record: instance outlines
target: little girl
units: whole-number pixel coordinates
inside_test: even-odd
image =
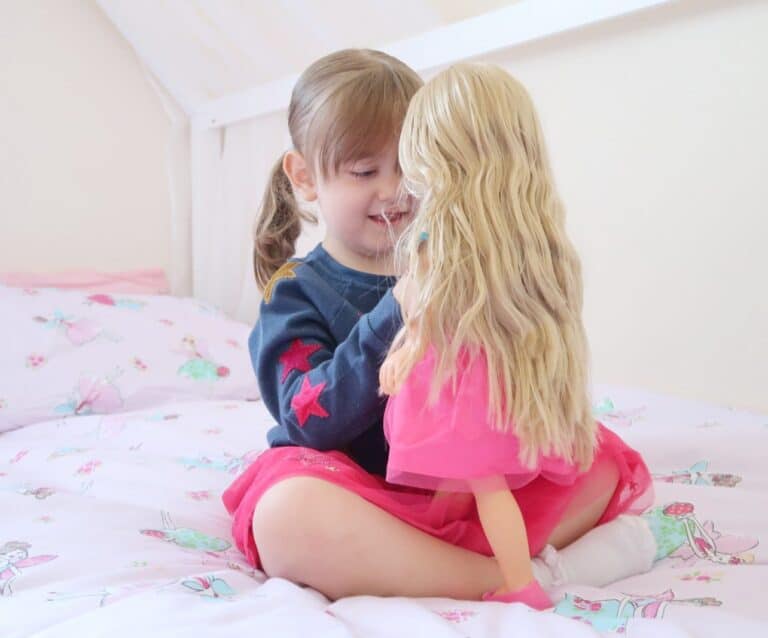
[[[485,598],[524,602],[541,609],[551,603],[535,579],[528,556],[540,550],[557,526],[585,513],[603,521],[650,501],[650,475],[640,456],[593,419],[587,389],[587,343],[582,321],[582,283],[578,257],[566,235],[563,209],[556,194],[535,109],[524,88],[504,71],[494,66],[459,64],[437,75],[413,96],[403,127],[399,155],[406,188],[421,202],[414,221],[400,240],[408,260],[407,273],[396,290],[405,321],[381,369],[382,390],[391,396],[385,415],[385,430],[390,446],[387,481],[414,487],[473,494],[482,526],[503,573],[505,587]],[[573,511],[574,499],[579,499],[579,513]],[[592,494],[584,499],[585,485]]]
[[[268,434],[270,446],[230,486],[222,498],[233,518],[233,537],[249,562],[269,574],[312,586],[332,599],[355,594],[479,598],[484,591],[502,586],[503,578],[470,500],[451,497],[434,499],[432,491],[395,486],[384,481],[388,453],[382,426],[385,402],[378,393],[380,365],[403,321],[394,295],[393,243],[413,217],[411,201],[398,198],[401,176],[396,148],[408,104],[422,83],[416,73],[390,55],[368,50],[344,50],[319,59],[304,72],[293,91],[288,116],[293,148],[282,156],[274,168],[257,225],[254,258],[256,279],[264,294],[259,319],[250,338],[250,351],[263,400],[277,423]],[[563,550],[532,562],[537,577],[544,586],[571,579],[598,586],[648,568],[656,548],[643,545],[648,532],[636,517],[623,517],[595,530]],[[308,206],[323,216],[327,230],[324,241],[303,258],[290,260]],[[593,527],[597,515],[543,538],[561,547]],[[600,550],[602,559],[596,566],[595,552]]]

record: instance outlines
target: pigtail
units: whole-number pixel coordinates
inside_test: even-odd
[[[399,131],[410,99],[422,84],[418,75],[400,61],[384,53],[365,49],[349,49],[330,54],[315,62],[302,74],[292,92],[288,113],[288,125],[293,151],[303,156],[317,177],[327,177],[338,172],[342,163],[376,152]],[[255,228],[253,255],[254,273],[258,287],[263,291],[275,273],[294,255],[296,241],[302,231],[302,221],[317,223],[316,216],[302,209],[294,194],[291,184],[283,169],[281,157],[272,170]]]
[[[253,254],[254,272],[258,288],[263,291],[275,272],[294,255],[296,241],[301,232],[303,220],[317,223],[316,217],[300,209],[289,180],[283,169],[282,155],[273,168],[262,200],[260,213],[256,223]]]

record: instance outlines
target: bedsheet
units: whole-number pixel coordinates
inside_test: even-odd
[[[69,415],[0,434],[0,636],[150,635],[283,636],[407,636],[492,638],[511,635],[577,637],[594,635],[728,637],[768,635],[768,607],[764,585],[768,582],[768,416],[676,399],[632,389],[599,386],[595,391],[595,411],[600,420],[644,453],[655,477],[656,501],[653,512],[672,553],[650,572],[598,589],[573,584],[559,589],[554,609],[537,613],[523,606],[440,599],[354,597],[331,602],[317,592],[280,579],[269,579],[246,564],[230,540],[230,521],[219,499],[223,489],[266,447],[265,433],[273,422],[261,401],[193,401],[119,414]]]

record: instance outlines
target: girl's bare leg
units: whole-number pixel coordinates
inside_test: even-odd
[[[605,460],[593,469],[589,482],[583,482],[582,488],[574,497],[565,512],[562,519],[549,538],[548,543],[559,549],[570,544],[594,528],[604,512],[617,486],[619,478],[619,472],[613,460]]]
[[[348,490],[323,480],[310,477],[293,477],[272,486],[260,499],[253,517],[253,529],[264,571],[271,577],[281,577],[310,586],[332,599],[361,594],[384,596],[443,597],[477,600],[486,591],[495,590],[504,583],[496,560],[444,542],[411,526]]]
[[[484,592],[494,591],[503,585],[503,577],[495,559],[444,542],[409,525],[350,491],[321,479],[309,477],[292,477],[272,486],[260,499],[253,517],[253,529],[264,571],[271,577],[281,577],[310,586],[332,599],[354,595],[441,597],[478,600]],[[595,470],[594,480],[586,483],[573,500],[548,542],[558,548],[573,542],[595,526],[609,502],[618,481],[618,471],[611,462]]]

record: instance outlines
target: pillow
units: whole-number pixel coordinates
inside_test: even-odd
[[[211,399],[257,399],[258,390],[247,347],[249,326],[226,318],[220,311],[193,299],[165,296],[92,294],[51,289],[12,288],[0,286],[0,432],[36,422],[74,415],[118,412],[164,405],[178,400]]]
[[[170,286],[164,271],[160,269],[147,269],[112,273],[87,270],[74,270],[51,274],[45,273],[9,272],[0,273],[0,284],[14,287],[76,289],[95,292],[141,294],[167,294],[170,290]]]

